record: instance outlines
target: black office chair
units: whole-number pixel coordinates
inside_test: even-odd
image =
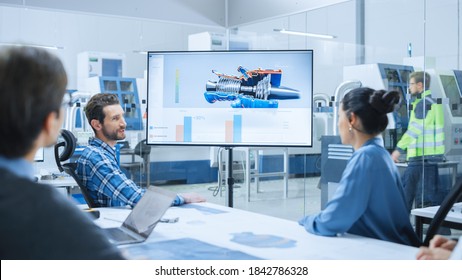
[[[91,197],[87,189],[79,178],[76,173],[77,163],[68,163],[62,164],[61,162],[68,160],[73,154],[75,150],[77,144],[77,140],[73,134],[70,131],[62,129],[61,134],[62,140],[58,140],[58,142],[54,147],[55,160],[57,165],[60,172],[65,172],[71,176],[76,182],[79,187],[82,194],[86,202],[90,208],[94,208],[98,207]],[[64,146],[64,150],[59,154],[59,149]]]
[[[430,241],[436,234],[443,223],[449,211],[462,195],[462,178],[458,179],[453,187],[447,196],[446,196],[432,220],[427,231],[423,244],[424,246],[428,246]]]
[[[144,187],[149,187],[150,183],[150,159],[151,147],[146,144],[146,138],[137,144],[133,150],[129,149],[121,149],[121,155],[131,155],[131,162],[121,162],[119,166],[126,169],[129,171],[131,179],[134,180],[135,175],[137,171],[139,172],[144,171],[146,178],[146,182]],[[142,161],[136,161],[135,155],[141,157]],[[143,184],[139,181],[140,185]]]

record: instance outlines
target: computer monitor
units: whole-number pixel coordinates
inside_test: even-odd
[[[44,160],[44,148],[39,148],[36,153],[34,157],[34,162],[43,162]]]
[[[449,75],[440,75],[440,79],[445,93],[449,100],[450,111],[453,117],[462,117],[461,95],[457,85],[455,76]]]
[[[147,144],[166,145],[250,146],[273,146],[308,147],[312,146],[313,50],[288,50],[286,51],[200,51],[178,52],[148,52],[148,92]]]

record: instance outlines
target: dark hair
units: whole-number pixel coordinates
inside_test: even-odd
[[[59,58],[42,49],[30,47],[6,47],[0,49],[0,154],[8,158],[16,158],[25,156],[32,148],[34,142],[43,128],[45,120],[50,113],[55,111],[59,114],[67,83],[67,78],[65,70]]]
[[[94,119],[98,120],[100,123],[104,123],[105,114],[104,114],[103,110],[105,106],[120,104],[117,94],[104,93],[100,93],[91,97],[86,106],[85,107],[85,113],[88,121],[91,127],[91,121]]]
[[[421,71],[415,71],[417,72],[412,72],[409,77],[409,81],[412,77],[416,83],[422,83],[424,86],[426,91],[427,90],[428,90],[430,86],[430,82],[431,80],[430,76],[427,72]],[[425,79],[424,77],[425,75]]]
[[[380,133],[388,126],[388,120],[387,113],[393,112],[396,106],[400,101],[400,94],[396,91],[375,90],[367,87],[353,89],[345,95],[342,101],[343,110],[346,112],[348,118],[350,118],[352,112],[361,119],[363,127],[362,131],[373,136]]]

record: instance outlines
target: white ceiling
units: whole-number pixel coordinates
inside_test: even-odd
[[[248,23],[262,21],[263,19],[274,18],[280,16],[284,16],[352,0],[242,0],[132,0],[128,1],[124,0],[0,0],[0,5],[15,6],[52,10],[66,11],[117,16],[193,24],[227,27],[233,27]]]

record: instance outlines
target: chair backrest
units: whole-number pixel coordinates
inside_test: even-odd
[[[54,147],[54,149],[55,161],[60,172],[64,172],[62,167],[61,162],[68,160],[74,153],[75,149],[77,145],[77,140],[74,135],[70,131],[63,129],[62,129],[60,133],[61,137],[57,142]],[[59,151],[62,146],[64,150],[60,153]]]
[[[431,239],[433,238],[444,221],[449,211],[462,195],[462,178],[459,178],[454,185],[449,193],[445,198],[435,215],[431,222],[427,231],[426,236],[423,243],[424,246],[428,246]]]
[[[134,151],[135,154],[141,156],[139,157],[143,157],[150,154],[151,152],[151,148],[150,146],[146,144],[146,139],[145,139],[141,141],[135,146]]]
[[[76,182],[79,187],[84,198],[86,202],[90,208],[95,208],[99,207],[94,201],[90,195],[87,188],[83,184],[81,180],[77,175],[76,173],[77,163],[66,163],[62,165],[64,172],[65,172],[71,176]]]
[[[69,163],[61,164],[70,158],[74,153],[75,149],[77,145],[77,140],[74,135],[70,131],[62,129],[61,132],[61,137],[55,145],[54,148],[55,160],[57,165],[60,172],[65,172],[73,178],[76,182],[79,187],[84,198],[89,207],[94,208],[98,206],[93,200],[89,194],[88,189],[84,186],[82,182],[75,172],[77,165],[76,163]],[[64,146],[64,150],[60,153],[60,148]]]

